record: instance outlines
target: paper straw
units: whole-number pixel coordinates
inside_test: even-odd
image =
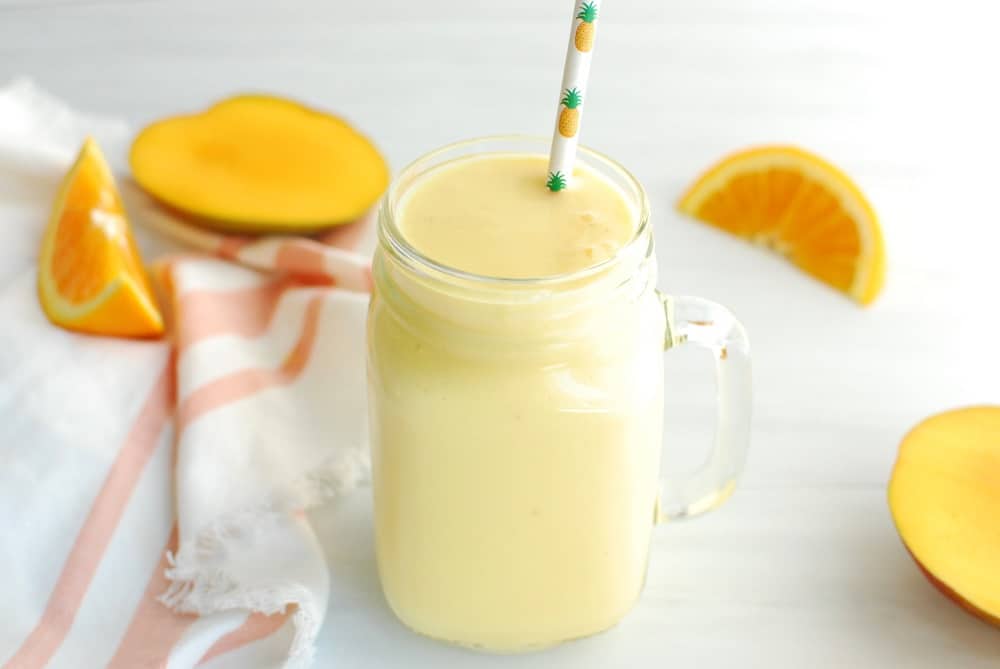
[[[569,186],[576,154],[582,110],[587,96],[586,88],[589,74],[600,0],[575,0],[573,15],[560,92],[558,108],[550,154],[546,186],[555,193]]]

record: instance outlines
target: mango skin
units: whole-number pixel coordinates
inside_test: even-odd
[[[974,606],[937,578],[924,567],[912,552],[907,549],[908,553],[926,579],[939,591],[946,597],[959,606],[967,612],[987,623],[1000,627],[1000,617],[996,617]]]

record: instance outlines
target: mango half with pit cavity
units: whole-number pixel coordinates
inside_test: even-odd
[[[974,407],[947,412],[927,419],[911,431],[902,442],[889,486],[889,505],[902,541],[930,582],[956,603],[982,619],[1000,625],[1000,407]]]
[[[373,144],[344,120],[289,100],[263,95],[241,95],[220,102],[200,113],[163,119],[142,130],[133,142],[129,161],[136,182],[156,199],[213,227],[235,232],[309,232],[357,220],[371,208],[390,182],[388,165]]]

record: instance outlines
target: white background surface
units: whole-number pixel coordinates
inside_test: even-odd
[[[632,614],[612,632],[540,654],[512,657],[481,656],[435,644],[402,630],[382,601],[374,566],[367,490],[313,514],[329,552],[334,590],[317,667],[734,667],[995,667],[1000,665],[1000,632],[964,614],[925,583],[895,537],[885,500],[885,487],[899,440],[919,419],[947,407],[1000,401],[997,157],[1000,153],[996,21],[986,0],[927,3],[865,0],[605,0],[582,140],[622,161],[646,184],[655,210],[663,289],[715,298],[743,317],[754,346],[756,396],[752,451],[742,486],[727,506],[705,518],[657,530],[644,595]],[[441,143],[470,136],[508,132],[548,133],[552,127],[570,0],[373,0],[348,2],[0,0],[0,82],[23,73],[79,108],[143,123],[165,114],[194,110],[228,93],[258,89],[292,95],[344,114],[376,139],[396,168]],[[866,311],[762,253],[680,218],[671,208],[684,185],[723,152],[764,140],[798,143],[822,153],[856,177],[883,218],[891,264],[884,296]],[[676,351],[668,364],[670,461],[675,469],[696,464],[710,435],[713,392],[707,358]]]

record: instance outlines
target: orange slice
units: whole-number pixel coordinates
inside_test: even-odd
[[[142,337],[160,335],[163,331],[163,320],[157,308],[113,177],[96,143],[87,138],[77,159],[62,183],[44,237],[39,264],[38,288],[41,305],[52,322],[69,329],[96,334]]]
[[[876,215],[866,198],[848,176],[822,158],[798,148],[787,146],[766,146],[742,151],[727,157],[712,167],[691,186],[677,204],[680,211],[716,227],[782,254],[807,273],[865,305],[872,303],[882,288],[886,265],[883,239]]]

